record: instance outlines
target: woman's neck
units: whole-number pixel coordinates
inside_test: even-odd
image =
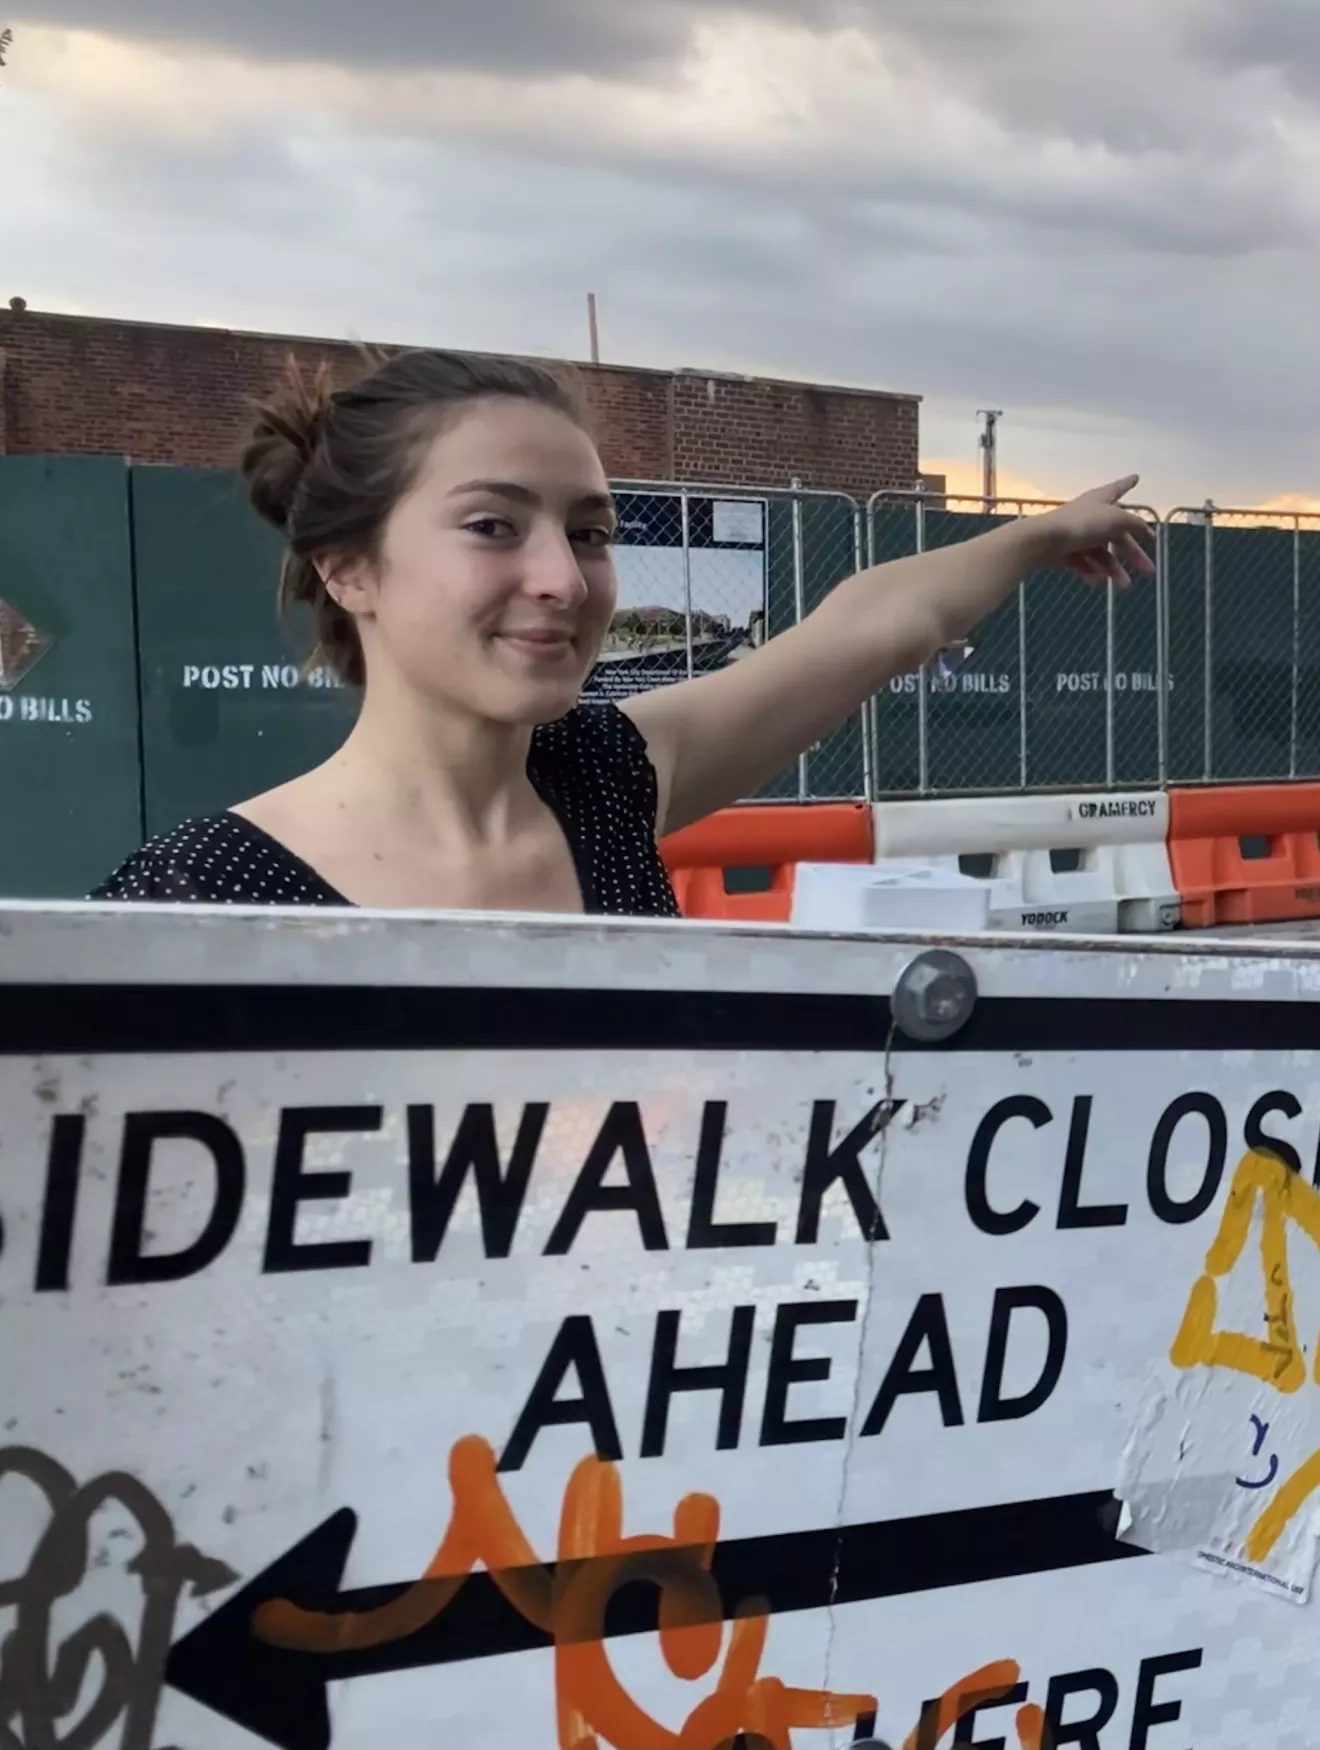
[[[401,692],[390,699],[367,693],[357,724],[340,751],[321,771],[357,817],[396,821],[420,837],[448,842],[491,843],[509,837],[539,804],[526,771],[532,733],[529,727],[502,725],[423,707]]]

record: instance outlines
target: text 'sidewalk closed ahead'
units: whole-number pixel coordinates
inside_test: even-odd
[[[793,936],[756,958],[737,934],[510,924],[473,941],[459,920],[84,917],[72,912],[7,920],[0,962],[0,1141],[8,1428],[0,1478],[30,1550],[0,1592],[0,1723],[27,1750],[75,1730],[89,1750],[203,1742],[217,1750],[378,1750],[383,1741],[439,1750],[644,1750],[878,1742],[903,1750],[983,1743],[1021,1750],[1242,1750],[1234,1719],[1269,1720],[1271,1750],[1315,1750],[1288,1722],[1312,1718],[1309,1524],[1319,1485],[1320,1103],[1301,1065],[1320,1028],[1285,967],[1256,960],[1252,981],[1168,951],[963,945],[980,993],[966,1029],[943,1046],[901,1039],[886,1002],[911,948]]]

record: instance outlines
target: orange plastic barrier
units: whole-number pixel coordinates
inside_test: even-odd
[[[1320,918],[1320,783],[1283,784],[1170,791],[1169,856],[1174,879],[1182,899],[1182,922],[1188,928]]]
[[[754,805],[723,810],[662,840],[661,848],[683,916],[690,918],[772,922],[790,921],[795,870],[799,862],[870,863],[873,852],[872,811],[863,803],[806,804]]]

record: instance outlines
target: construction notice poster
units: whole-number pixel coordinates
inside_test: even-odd
[[[620,491],[615,497],[619,519],[615,555],[619,602],[599,661],[589,678],[583,697],[592,702],[620,701],[653,688],[725,667],[765,641],[768,604],[768,508],[766,500]]]
[[[0,1471],[0,1736],[7,1745],[228,1750],[711,1750],[883,1745],[893,1750],[1315,1750],[1320,1694],[1314,1573],[1320,1515],[1319,959],[1227,944],[954,940],[932,961],[919,943],[593,922],[73,908],[0,911],[0,1281],[5,1323]]]

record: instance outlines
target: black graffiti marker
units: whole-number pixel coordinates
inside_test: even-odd
[[[169,1512],[145,1485],[123,1472],[106,1473],[81,1486],[56,1460],[31,1448],[0,1449],[0,1479],[22,1477],[45,1496],[50,1516],[23,1575],[0,1582],[0,1610],[11,1610],[13,1626],[0,1645],[0,1743],[65,1750],[92,1750],[122,1721],[120,1750],[153,1750],[154,1726],[178,1601],[189,1590],[200,1597],[233,1584],[234,1570],[177,1541]],[[133,1519],[140,1539],[127,1567],[140,1586],[141,1604],[136,1637],[115,1615],[100,1611],[59,1641],[55,1627],[61,1604],[86,1580],[93,1562],[91,1522],[104,1507],[117,1504]],[[77,1719],[70,1719],[94,1671],[98,1682]]]
[[[281,1750],[331,1750],[327,1684],[549,1647],[553,1637],[509,1603],[503,1591],[540,1596],[556,1566],[501,1572],[501,1586],[484,1570],[437,1583],[433,1609],[416,1580],[344,1591],[340,1584],[358,1525],[356,1512],[343,1508],[221,1605],[172,1648],[166,1664],[165,1683]],[[1093,1493],[843,1527],[717,1542],[704,1589],[711,1602],[706,1620],[729,1617],[749,1598],[763,1599],[770,1614],[782,1614],[1139,1557],[1147,1552],[1115,1541],[1120,1507],[1110,1494]],[[259,1634],[258,1621],[266,1606],[288,1603],[305,1612],[365,1615],[389,1611],[406,1599],[413,1632],[348,1650],[310,1652],[274,1645]],[[657,1582],[667,1562],[680,1584],[691,1553],[677,1548],[652,1559],[645,1573],[629,1573],[616,1555],[574,1563],[574,1576],[601,1567],[605,1638],[652,1632],[657,1628]]]

